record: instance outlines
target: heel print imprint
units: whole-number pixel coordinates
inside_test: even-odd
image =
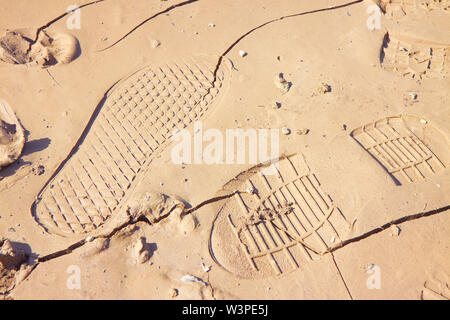
[[[141,179],[153,158],[167,146],[174,130],[185,128],[192,122],[203,117],[222,91],[227,71],[220,68],[214,81],[213,69],[216,62],[212,60],[210,64],[195,61],[179,64],[167,65],[155,68],[149,67],[143,68],[114,86],[99,105],[71,155],[61,164],[54,175],[39,194],[32,208],[33,218],[48,232],[64,235],[89,233],[102,226],[121,205],[123,201]]]
[[[414,182],[428,178],[440,173],[449,167],[449,147],[448,142],[444,135],[425,120],[414,116],[402,116],[391,117],[367,124],[352,131],[351,136],[354,139],[377,161],[382,165],[385,170],[389,173],[397,185]]]
[[[421,300],[450,300],[450,292],[449,279],[448,275],[443,274],[442,279],[431,279],[425,282],[423,288],[421,292]]]
[[[450,73],[450,45],[446,44],[439,44],[396,35],[392,35],[387,33],[383,45],[381,61],[383,67],[387,70],[394,71],[402,75],[418,80],[424,78],[442,78],[447,77]]]
[[[210,239],[210,252],[214,260],[225,269],[243,278],[260,278],[283,275],[303,267],[306,262],[316,260],[339,242],[339,235],[349,230],[349,225],[343,215],[333,202],[330,196],[324,192],[316,176],[310,169],[300,154],[283,158],[278,162],[277,175],[269,176],[264,174],[264,166],[258,166],[242,173],[223,187],[224,191],[247,190],[238,193],[224,204],[213,223]]]

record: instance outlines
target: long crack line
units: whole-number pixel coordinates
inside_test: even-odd
[[[282,16],[278,18],[270,20],[266,22],[251,29],[245,33],[232,43],[220,56],[214,72],[214,77],[213,88],[216,81],[216,76],[224,57],[241,41],[249,35],[257,30],[262,28],[270,24],[287,19],[306,15],[335,10],[343,8],[352,6],[359,3],[361,3],[365,0],[358,0],[340,5],[312,10],[298,13],[289,15]]]
[[[365,0],[357,0],[345,4],[324,8],[317,9],[284,16],[274,19],[268,21],[249,30],[232,43],[223,53],[219,55],[219,58],[214,70],[213,75],[213,80],[211,85],[208,89],[207,92],[200,101],[199,101],[192,107],[194,108],[204,100],[210,93],[213,88],[216,88],[217,74],[221,66],[223,61],[226,56],[238,43],[249,35],[258,30],[270,24],[286,19],[312,14],[323,12],[330,11],[352,6],[359,3],[361,3]],[[232,67],[234,68],[232,61],[231,63]],[[106,48],[100,51],[106,50]],[[139,26],[143,24],[142,22]]]
[[[394,220],[374,229],[354,238],[348,239],[343,241],[325,252],[323,253],[328,253],[328,252],[332,253],[338,249],[348,245],[349,244],[363,240],[371,236],[379,233],[389,228],[394,225],[400,225],[407,222],[416,220],[425,217],[433,216],[434,215],[445,212],[450,210],[450,205],[448,205],[443,207],[425,212],[410,215]]]
[[[172,10],[177,8],[183,6],[196,2],[201,1],[199,0],[188,0],[183,2],[182,2],[171,6],[162,11],[159,12],[146,19],[137,25],[128,32],[126,34],[110,45],[102,49],[97,51],[97,52],[101,52],[106,50],[114,46],[123,40],[140,27],[149,21],[165,13],[172,11]]]
[[[129,216],[127,221],[116,227],[111,231],[105,234],[101,234],[96,236],[86,238],[74,243],[66,248],[47,255],[42,257],[37,258],[37,263],[46,262],[54,259],[71,253],[75,250],[81,247],[87,243],[100,238],[109,239],[113,237],[116,233],[129,226],[135,224],[139,222],[145,222],[150,225],[156,224],[169,217],[172,212],[177,208],[175,207],[164,215],[161,216],[151,222],[143,215],[136,218]],[[195,211],[206,205],[229,198],[233,196],[240,191],[235,191],[233,193],[221,196],[214,197],[210,199],[206,200],[195,206],[189,209],[184,211],[183,215],[191,214]]]

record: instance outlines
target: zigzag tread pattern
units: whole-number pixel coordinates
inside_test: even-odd
[[[213,72],[204,62],[166,65],[157,68],[147,67],[142,69],[120,82],[108,95],[103,105],[91,124],[76,152],[72,155],[56,175],[39,194],[35,207],[35,219],[49,232],[67,234],[82,234],[91,232],[103,225],[118,207],[128,191],[138,179],[157,153],[161,152],[169,141],[174,131],[185,128],[192,122],[201,118],[207,111],[212,101],[217,97],[225,79],[225,72],[219,68],[215,82]]]

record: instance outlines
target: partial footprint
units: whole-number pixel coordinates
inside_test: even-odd
[[[379,0],[378,2],[380,6],[385,12],[388,16],[392,18],[397,20],[409,14],[415,13],[419,10],[424,10],[429,11],[438,10],[444,12],[450,12],[450,1],[446,0]]]
[[[23,64],[31,66],[37,65],[43,67],[51,66],[59,63],[64,64],[68,63],[77,58],[80,53],[80,49],[78,41],[74,36],[66,33],[53,33],[42,31],[39,33],[39,37],[35,43],[32,39],[36,36],[35,29],[30,28],[28,29],[20,29],[6,32],[0,39],[0,60],[8,63],[17,64]]]
[[[316,176],[309,168],[302,155],[294,155],[280,159],[275,175],[268,175],[266,166],[260,165],[242,173],[225,185],[223,191],[227,193],[241,191],[223,204],[213,224],[210,239],[210,252],[214,260],[225,269],[241,277],[253,279],[285,274],[303,267],[306,262],[316,259],[340,241],[340,237],[349,232],[350,226],[329,195],[323,190]]]
[[[7,103],[6,101],[0,99],[0,170],[10,164],[16,161],[20,157],[25,141],[24,131],[21,125],[15,115],[13,111]]]
[[[424,287],[421,292],[421,300],[450,300],[450,295],[449,276],[445,274],[441,274],[443,276],[438,279],[430,279],[424,283]]]
[[[415,116],[405,115],[400,115],[379,120],[365,125],[352,131],[351,136],[382,165],[385,170],[389,173],[398,185],[422,180],[440,173],[445,170],[450,166],[450,161],[449,144],[447,138],[437,129],[426,120]]]
[[[72,152],[56,171],[39,194],[32,208],[32,212],[37,222],[49,232],[65,235],[89,233],[100,227],[126,202],[125,200],[143,177],[152,160],[166,148],[175,130],[183,129],[194,121],[202,119],[209,110],[216,105],[225,88],[228,67],[223,64],[214,77],[214,70],[218,59],[192,59],[184,62],[144,68],[123,79],[106,93]]]
[[[447,77],[450,73],[450,44],[445,44],[422,40],[415,38],[388,33],[385,37],[382,50],[381,62],[383,67],[388,70],[397,72],[404,76],[407,76],[417,80],[424,78],[440,78]]]

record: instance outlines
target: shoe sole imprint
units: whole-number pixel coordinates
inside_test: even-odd
[[[440,173],[449,167],[449,145],[447,140],[444,135],[425,120],[415,116],[405,115],[400,115],[379,120],[365,125],[352,131],[350,135],[354,139],[374,158],[378,161],[391,176],[396,184],[399,185],[406,183],[410,183],[428,178]]]
[[[420,9],[424,9],[428,11],[439,10],[443,12],[450,12],[450,1],[446,0],[379,0],[378,2],[380,6],[385,12],[388,15],[395,19],[398,19]]]
[[[92,232],[104,224],[121,205],[143,177],[151,161],[167,146],[174,130],[183,129],[193,121],[201,119],[208,110],[212,102],[216,102],[222,93],[228,77],[225,66],[219,69],[214,83],[214,68],[218,60],[206,62],[194,60],[185,63],[166,65],[154,68],[149,66],[139,70],[115,85],[107,92],[91,118],[80,139],[68,157],[63,162],[40,192],[32,207],[32,213],[36,221],[48,232],[62,235],[81,234]]]
[[[425,282],[421,294],[421,300],[450,300],[450,295],[449,276],[443,273],[442,279],[432,279]]]
[[[388,70],[397,72],[404,76],[407,76],[417,80],[424,78],[444,78],[450,74],[450,44],[442,44],[428,41],[424,41],[410,37],[402,36],[388,33],[385,37],[383,44],[381,60],[383,67]]]
[[[347,232],[350,226],[340,211],[334,204],[330,196],[323,191],[315,174],[311,172],[302,155],[294,155],[283,158],[278,162],[277,175],[266,175],[262,164],[240,174],[224,186],[224,192],[232,192],[238,190],[255,190],[237,193],[222,206],[212,225],[209,247],[211,256],[220,266],[242,278],[262,278],[272,276],[281,276],[299,269],[303,263],[317,259],[318,255],[328,251],[333,244],[339,242],[339,231]]]

